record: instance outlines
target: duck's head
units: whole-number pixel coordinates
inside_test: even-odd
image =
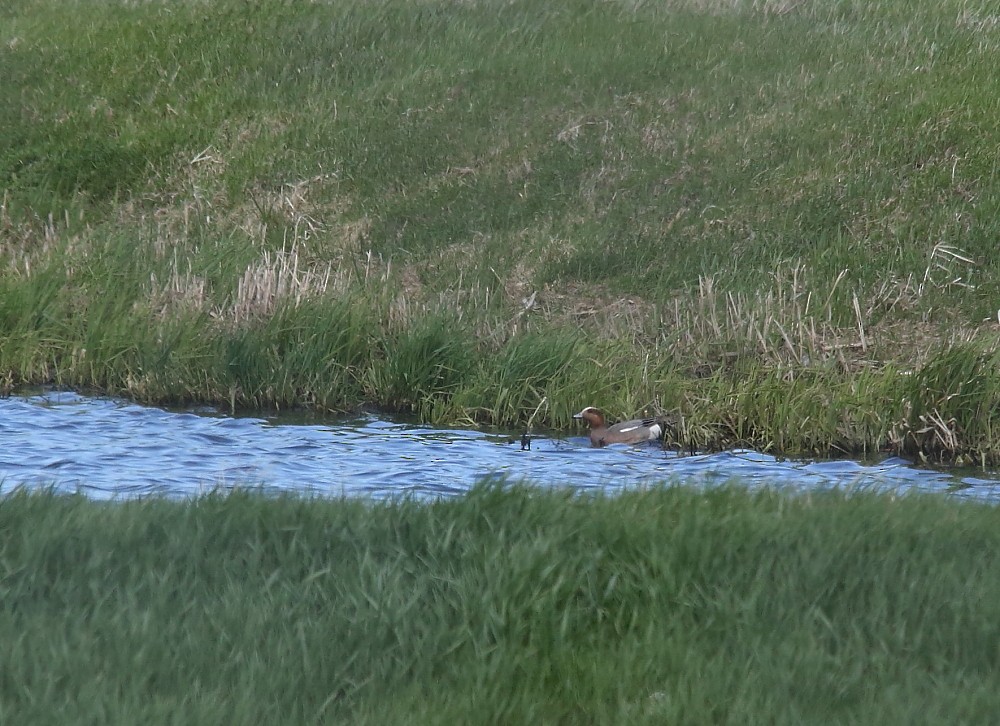
[[[598,409],[592,406],[588,406],[573,416],[574,419],[581,419],[587,421],[591,428],[597,428],[605,425],[605,419],[603,413]]]

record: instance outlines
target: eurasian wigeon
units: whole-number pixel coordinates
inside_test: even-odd
[[[604,414],[597,408],[588,406],[572,417],[576,419],[582,419],[590,425],[590,438],[592,446],[599,447],[611,444],[636,444],[658,440],[663,436],[668,421],[662,417],[654,417],[624,421],[611,426],[607,426]]]

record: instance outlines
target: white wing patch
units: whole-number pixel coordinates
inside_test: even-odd
[[[641,429],[645,426],[648,426],[648,438],[651,440],[658,439],[662,432],[662,427],[658,422],[651,425],[645,423],[634,425],[616,429],[619,433],[624,434]]]

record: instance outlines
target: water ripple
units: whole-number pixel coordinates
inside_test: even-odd
[[[592,449],[585,437],[538,436],[529,451],[522,451],[511,437],[482,431],[430,428],[371,416],[308,424],[280,418],[222,416],[205,409],[177,412],[67,392],[49,392],[0,400],[0,492],[20,487],[52,486],[61,491],[77,491],[99,500],[154,494],[180,498],[220,488],[251,486],[274,492],[390,497],[405,493],[437,496],[461,493],[483,477],[505,476],[541,484],[614,491],[668,481],[714,486],[737,478],[751,486],[780,486],[809,491],[837,487],[950,492],[957,496],[996,501],[1000,493],[1000,473],[923,469],[896,457],[873,462],[784,460],[754,451],[736,450],[710,454],[680,455],[651,446]]]

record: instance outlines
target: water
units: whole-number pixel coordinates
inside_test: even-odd
[[[471,430],[429,428],[373,416],[308,423],[292,422],[290,418],[232,417],[209,410],[170,411],[117,400],[50,391],[0,400],[0,493],[20,487],[49,486],[103,500],[153,494],[179,498],[221,488],[256,485],[272,492],[389,497],[405,493],[437,496],[461,493],[485,476],[505,476],[544,485],[569,485],[582,489],[618,490],[667,481],[709,486],[738,478],[750,486],[775,485],[810,491],[835,487],[933,491],[993,501],[1000,499],[1000,473],[945,471],[917,467],[897,457],[873,462],[784,460],[747,450],[683,456],[654,446],[591,448],[586,436],[538,436],[526,452],[510,436]]]

